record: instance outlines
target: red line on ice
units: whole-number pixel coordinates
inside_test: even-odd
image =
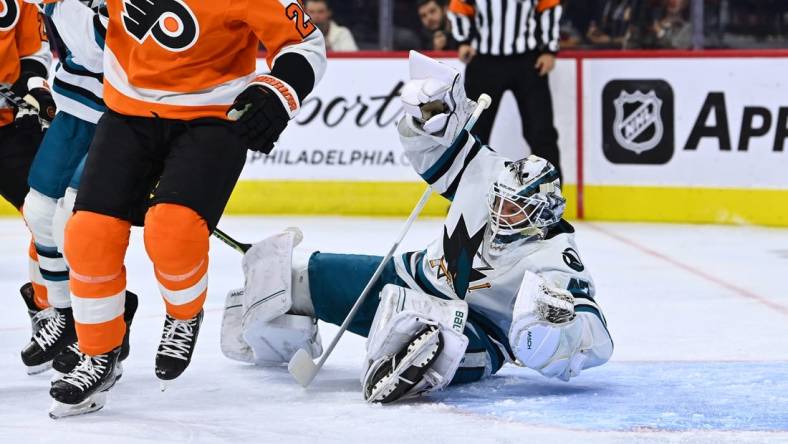
[[[586,222],[585,225],[594,230],[651,256],[657,258],[717,285],[729,290],[738,296],[743,297],[762,304],[774,310],[783,315],[788,316],[788,308],[752,292],[699,269],[651,249],[623,236],[617,234],[591,223]]]

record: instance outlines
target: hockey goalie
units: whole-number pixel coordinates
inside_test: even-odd
[[[417,396],[455,384],[477,381],[495,373],[507,363],[530,368],[545,376],[567,381],[586,369],[606,363],[614,348],[602,311],[596,301],[594,284],[578,253],[571,224],[562,219],[565,206],[556,169],[544,159],[533,156],[514,161],[503,157],[462,128],[476,104],[466,96],[459,73],[450,67],[416,53],[411,53],[409,82],[404,86],[401,99],[405,112],[397,127],[406,154],[419,175],[437,192],[452,202],[440,235],[423,250],[403,253],[389,262],[348,329],[367,338],[365,363],[361,379],[364,398],[370,402],[386,403]],[[285,364],[300,347],[310,351],[314,358],[323,353],[316,320],[340,325],[381,261],[382,257],[302,251],[297,248],[302,234],[296,229],[289,229],[254,245],[244,257],[246,287],[227,296],[221,334],[222,350],[228,358],[263,365]]]

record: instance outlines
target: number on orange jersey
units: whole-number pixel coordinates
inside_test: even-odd
[[[287,17],[292,20],[295,19],[296,29],[303,38],[307,37],[315,31],[316,27],[306,14],[299,2],[295,3],[291,3],[286,9]]]

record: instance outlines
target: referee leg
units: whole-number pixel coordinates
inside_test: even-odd
[[[500,62],[493,57],[477,55],[467,64],[465,72],[465,84],[466,94],[469,99],[476,100],[482,92],[488,94],[492,100],[490,107],[480,116],[472,132],[480,139],[483,144],[488,144],[495,118],[497,114],[501,98],[505,90],[506,76],[506,71]]]
[[[557,168],[563,184],[563,177],[560,162],[560,154],[558,144],[558,133],[554,126],[552,101],[549,87],[548,76],[540,76],[534,65],[536,60],[536,55],[527,55],[522,58],[523,64],[521,68],[522,76],[513,88],[513,92],[521,115],[523,135],[533,154],[544,158]]]

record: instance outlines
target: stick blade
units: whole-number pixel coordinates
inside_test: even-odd
[[[311,384],[317,372],[317,367],[313,361],[310,353],[302,348],[297,351],[288,364],[288,371],[299,384],[306,388]]]

